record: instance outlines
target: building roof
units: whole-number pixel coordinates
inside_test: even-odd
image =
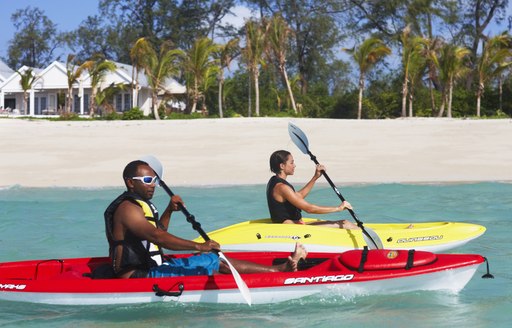
[[[3,82],[15,72],[4,62],[0,59],[0,84]]]
[[[31,68],[38,77],[34,84],[34,89],[38,90],[67,89],[67,71],[66,64],[58,61],[54,61],[44,69],[39,69]],[[107,74],[99,88],[103,88],[114,83],[130,84],[132,81],[132,74],[133,66],[126,64],[114,62],[117,68],[116,70]],[[0,88],[6,92],[22,92],[19,74],[12,70],[4,63],[0,61],[0,68],[5,70],[5,77],[0,78]],[[186,87],[182,85],[172,78],[165,79],[165,93],[178,94],[182,94],[186,93]],[[75,87],[90,88],[90,79],[88,71],[84,71],[81,77]],[[146,89],[150,87],[148,81],[147,76],[141,71],[138,76],[139,87]],[[30,67],[24,66],[17,71],[22,72]]]

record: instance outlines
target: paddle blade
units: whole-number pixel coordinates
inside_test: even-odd
[[[152,168],[159,178],[159,179],[163,179],[163,167],[161,163],[155,156],[151,155],[147,155],[143,156],[139,159],[149,164],[150,167]]]
[[[368,234],[371,238],[369,238],[364,232],[363,234],[363,238],[365,241],[369,249],[384,249],[382,242],[378,235],[371,229],[367,227],[364,227],[364,229]]]
[[[237,285],[243,297],[249,306],[253,305],[252,304],[252,299],[249,288],[243,280],[238,272],[225,256],[222,252],[218,252],[219,258],[221,258],[229,267]]]
[[[308,154],[309,151],[308,147],[309,148],[308,140],[305,134],[297,126],[290,122],[289,121],[288,127],[288,131],[291,138],[294,143],[304,154]]]

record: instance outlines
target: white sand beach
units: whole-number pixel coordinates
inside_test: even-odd
[[[288,134],[288,122],[293,122],[307,135],[311,151],[326,168],[332,180],[337,184],[401,182],[405,183],[501,181],[512,181],[512,120],[408,119],[382,120],[351,120],[272,118],[245,118],[151,121],[105,121],[59,122],[7,118],[0,120],[0,187],[16,185],[31,187],[98,187],[123,186],[121,172],[129,161],[150,154],[159,158],[165,168],[164,179],[169,186],[229,185],[240,184],[265,184],[271,175],[268,165],[269,154],[278,149],[288,149],[294,156],[297,166],[295,175],[288,180],[298,184],[309,180],[314,171],[314,163],[294,145]]]

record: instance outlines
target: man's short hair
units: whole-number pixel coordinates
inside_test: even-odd
[[[135,160],[127,164],[123,171],[123,180],[129,179],[133,177],[137,174],[137,170],[139,166],[143,165],[147,165],[149,164],[141,160]]]

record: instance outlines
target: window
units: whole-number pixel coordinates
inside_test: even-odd
[[[131,105],[131,98],[129,93],[125,93],[124,96],[124,103],[123,110],[125,111],[130,110],[132,106]]]
[[[90,107],[89,100],[89,94],[84,94],[83,98],[84,108],[84,112],[85,114],[89,114]]]
[[[80,97],[79,99],[78,95],[74,95],[74,99],[73,108],[72,107],[71,111],[76,113],[80,113]]]
[[[46,97],[41,97],[39,98],[40,104],[39,108],[40,110],[39,114],[46,112],[47,112],[47,97],[45,96]]]
[[[123,108],[122,105],[122,94],[118,94],[116,95],[115,104],[115,108],[117,112],[121,112]]]
[[[56,110],[57,106],[56,100],[56,96],[53,94],[51,95],[49,95],[49,104],[48,109],[51,110]]]
[[[34,112],[36,115],[41,114],[40,108],[39,105],[39,97],[35,97],[34,100]],[[30,107],[29,108],[30,110]]]

